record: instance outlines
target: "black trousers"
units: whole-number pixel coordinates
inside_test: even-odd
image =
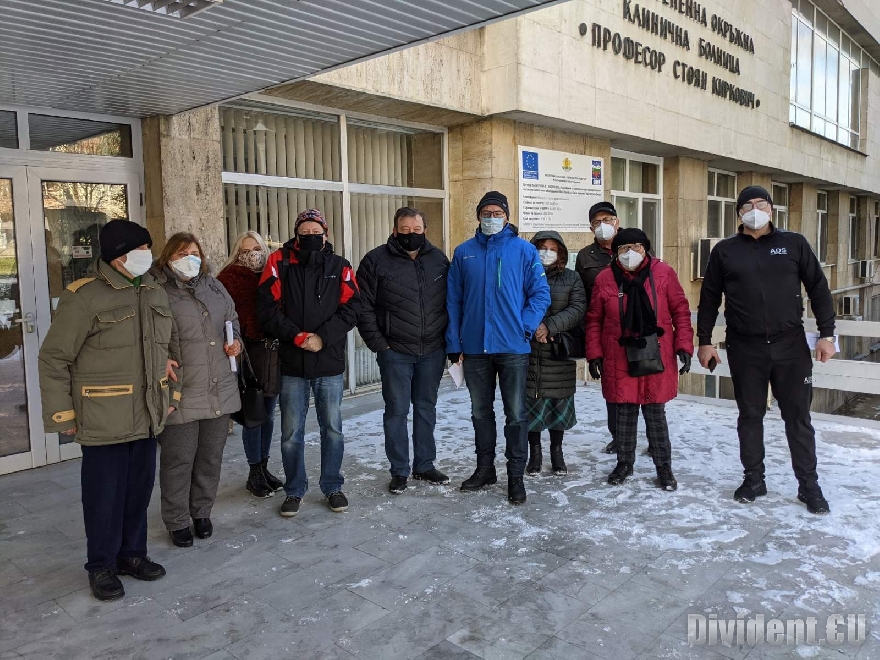
[[[617,415],[616,408],[618,404],[606,401],[607,419],[607,424],[612,440],[616,439],[617,435]]]
[[[739,412],[737,429],[739,437],[741,460],[746,478],[763,479],[765,471],[764,461],[765,455],[763,432],[763,421],[767,408],[767,389],[769,384],[778,403],[785,428],[794,474],[803,486],[817,482],[815,433],[811,423],[810,410],[812,399],[812,359],[803,331],[770,344],[749,341],[733,336],[727,336],[728,361]]]
[[[87,562],[84,567],[89,571],[115,566],[117,558],[145,557],[147,553],[147,512],[155,480],[157,439],[147,438],[135,441],[109,445],[82,447],[81,486],[84,521],[87,540]]]

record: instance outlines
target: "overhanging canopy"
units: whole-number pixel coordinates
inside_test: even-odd
[[[317,72],[558,2],[560,0],[224,0],[185,18],[176,18],[104,0],[0,0],[0,104],[40,106],[65,110],[141,117],[174,113],[303,78]],[[130,4],[161,7],[168,1],[140,2],[125,0]]]

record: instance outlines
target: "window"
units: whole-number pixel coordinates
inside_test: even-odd
[[[848,258],[850,262],[857,261],[859,251],[858,249],[860,230],[857,213],[857,201],[855,196],[850,196],[848,217],[849,219],[849,245]]]
[[[786,230],[788,229],[789,189],[787,185],[781,184],[773,184],[771,195],[774,203],[773,210],[773,221],[776,228]]]
[[[651,240],[653,254],[662,257],[662,179],[663,159],[613,150],[611,162],[612,178],[612,202],[617,210],[621,227],[634,227],[641,228]]]
[[[15,112],[5,111],[0,111],[0,148],[18,149],[18,144],[17,116]]]
[[[873,252],[872,256],[876,258],[880,257],[880,201],[874,201],[874,237]]]
[[[864,115],[861,94],[862,69],[877,69],[878,63],[809,0],[791,0],[793,6],[790,87],[790,123],[854,149],[859,149],[861,125]]]
[[[828,244],[828,197],[826,192],[819,191],[817,199],[817,217],[818,221],[817,242],[817,255],[821,264],[827,264]]]
[[[428,240],[444,250],[446,229],[446,202],[444,162],[445,131],[406,123],[391,125],[362,118],[242,100],[221,108],[226,225],[229,245],[241,233],[250,229],[261,233],[274,249],[293,237],[296,215],[311,206],[324,211],[335,253],[346,255],[356,269],[364,254],[388,240],[396,208],[412,205],[426,213]],[[349,336],[347,351],[349,389],[378,382],[380,377],[374,354],[364,345],[356,329]]]
[[[736,214],[737,178],[733,173],[710,169],[708,173],[708,225],[707,238],[724,238],[736,234],[737,218]]]

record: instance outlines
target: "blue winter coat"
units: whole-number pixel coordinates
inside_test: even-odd
[[[544,268],[533,245],[527,241],[518,237],[516,228],[509,223],[501,232],[492,236],[486,236],[478,229],[474,237],[456,248],[448,276],[447,306],[449,318],[446,340],[448,353],[481,354],[527,354],[531,352],[530,339],[541,322],[550,304],[550,294]]]

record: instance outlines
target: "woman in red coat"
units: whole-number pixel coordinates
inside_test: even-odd
[[[645,417],[649,447],[658,475],[656,483],[665,490],[676,490],[677,483],[671,470],[671,448],[664,404],[678,394],[678,376],[689,371],[693,349],[693,331],[688,301],[675,272],[669,265],[650,256],[651,245],[647,235],[640,229],[628,228],[619,231],[612,242],[612,251],[617,257],[596,279],[586,326],[586,355],[591,376],[601,380],[605,401],[617,404],[618,464],[607,479],[610,484],[620,484],[633,474],[639,407]],[[626,347],[640,348],[651,342],[654,334],[658,337],[663,372],[631,377]],[[683,366],[679,372],[676,356],[681,359]],[[623,313],[619,307],[622,295]]]

